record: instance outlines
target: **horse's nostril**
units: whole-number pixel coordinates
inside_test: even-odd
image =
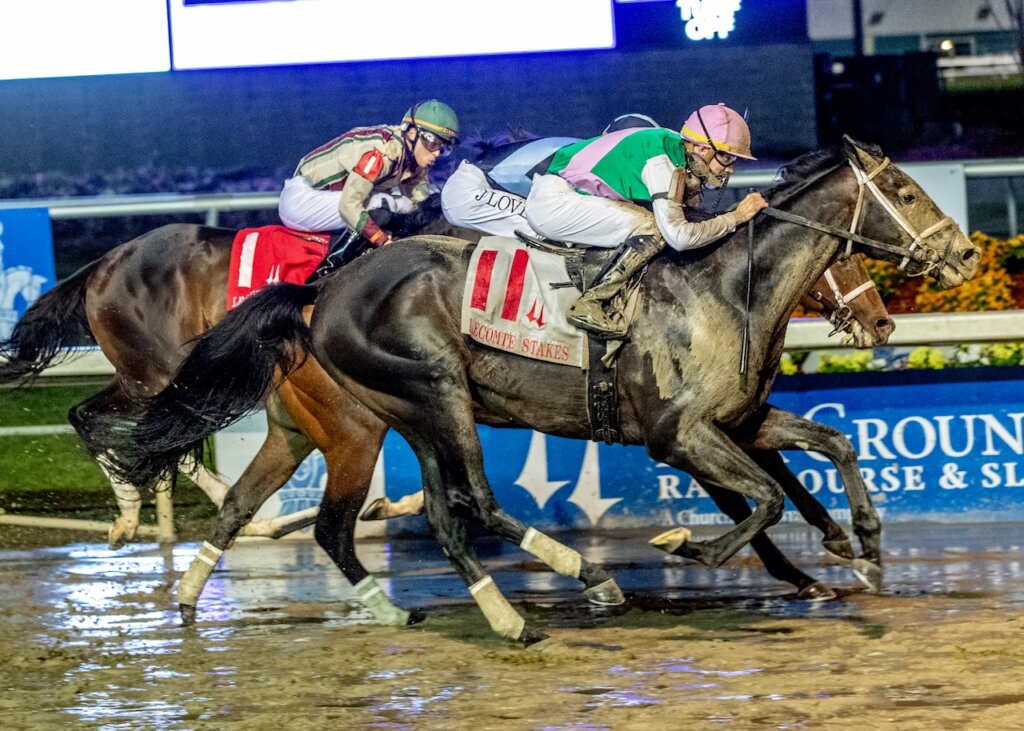
[[[978,251],[972,246],[965,249],[962,254],[962,261],[968,262],[972,259],[977,255]]]
[[[889,318],[879,318],[876,323],[876,329],[881,332],[890,332],[895,329],[895,324],[893,320]]]

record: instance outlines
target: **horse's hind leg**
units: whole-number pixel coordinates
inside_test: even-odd
[[[787,411],[768,405],[751,446],[760,449],[775,449],[812,450],[822,453],[834,463],[841,478],[849,501],[853,526],[862,546],[862,555],[853,561],[852,571],[870,590],[879,591],[882,580],[881,551],[881,523],[859,470],[855,451],[847,438],[835,428],[814,422]]]
[[[117,413],[129,415],[137,410],[132,400],[126,394],[116,378],[100,392],[71,408],[67,417],[89,453],[97,461],[110,483],[120,512],[108,530],[108,545],[111,550],[115,550],[134,540],[139,526],[142,500],[139,489],[135,486],[112,477],[107,465],[108,459],[108,448],[96,440],[97,431],[92,428],[94,419],[101,414]],[[161,482],[158,489],[166,486]]]
[[[224,498],[229,488],[227,484],[203,465],[195,460],[193,455],[189,454],[182,458],[179,464],[179,471],[190,479],[219,509],[222,505]]]
[[[268,434],[258,453],[239,479],[229,490],[218,514],[215,526],[209,540],[203,543],[178,585],[178,601],[183,623],[190,624],[195,620],[197,602],[206,583],[223,553],[244,525],[248,523],[263,503],[287,481],[301,462],[312,451],[313,445],[302,435],[268,419]]]
[[[413,448],[421,467],[428,521],[447,556],[466,584],[492,629],[502,637],[528,645],[543,639],[547,636],[530,627],[503,595],[478,558],[469,541],[468,519],[478,517],[482,510],[476,501],[480,492],[491,492],[483,468],[482,452],[466,383],[440,385],[440,379],[420,381],[411,377],[400,379],[404,394],[396,398],[384,396],[384,403],[378,404],[379,412],[407,415],[395,426]],[[363,403],[377,401],[383,394],[367,393]]]
[[[424,491],[420,491],[407,495],[396,501],[392,501],[385,496],[377,498],[369,504],[359,517],[360,521],[369,521],[384,520],[396,517],[402,517],[422,514],[424,507]]]
[[[526,525],[506,512],[497,502],[489,486],[475,480],[476,487],[472,488],[474,519],[490,531],[533,555],[559,574],[581,581],[585,587],[585,593],[589,601],[600,606],[616,606],[624,603],[625,599],[615,580],[599,565],[590,562],[575,550]]]
[[[469,541],[467,521],[461,510],[472,500],[465,480],[466,472],[465,465],[456,457],[454,461],[443,459],[444,449],[440,454],[425,443],[414,438],[409,440],[417,454],[423,475],[427,516],[437,538],[449,559],[467,585],[471,594],[493,630],[502,637],[529,645],[547,638],[545,634],[530,627],[503,595],[476,555]],[[470,441],[476,437],[474,431],[472,437],[464,432],[463,440]],[[450,503],[458,502],[460,510],[453,510]],[[476,452],[480,442],[476,441]]]

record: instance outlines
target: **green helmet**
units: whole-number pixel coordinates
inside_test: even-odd
[[[459,139],[459,123],[455,112],[446,104],[435,99],[415,103],[408,111],[403,119],[403,126],[415,125],[420,128],[434,133],[451,144],[456,144]]]

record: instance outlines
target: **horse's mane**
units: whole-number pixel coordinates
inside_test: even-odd
[[[846,148],[841,144],[803,154],[780,168],[776,175],[776,182],[763,192],[766,199],[773,201],[786,197],[786,194],[822,172],[846,160]],[[882,149],[873,144],[855,142],[857,146],[875,157],[883,157]]]
[[[520,146],[540,137],[520,127],[512,127],[511,125],[504,130],[488,137],[472,134],[460,141],[453,154],[445,158],[441,158],[434,166],[431,172],[431,179],[435,184],[443,185],[463,160],[467,160],[486,172]]]
[[[526,130],[522,127],[514,127],[510,125],[504,130],[488,137],[484,137],[477,135],[468,137],[461,145],[465,149],[463,153],[466,159],[481,159],[493,151],[514,144],[539,139],[539,136]]]

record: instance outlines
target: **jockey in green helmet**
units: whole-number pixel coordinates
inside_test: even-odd
[[[392,212],[409,213],[431,194],[428,172],[440,156],[449,153],[458,140],[459,124],[454,111],[444,103],[432,99],[414,104],[405,115],[400,125],[381,125],[355,128],[311,151],[301,159],[292,178],[286,181],[279,203],[279,216],[286,227],[305,232],[346,232],[345,245],[360,250],[368,246],[382,246],[390,241],[390,235],[379,226],[369,214],[369,208],[387,206]],[[324,264],[331,264],[340,252],[333,248]],[[350,252],[340,259],[345,262],[352,257]]]

